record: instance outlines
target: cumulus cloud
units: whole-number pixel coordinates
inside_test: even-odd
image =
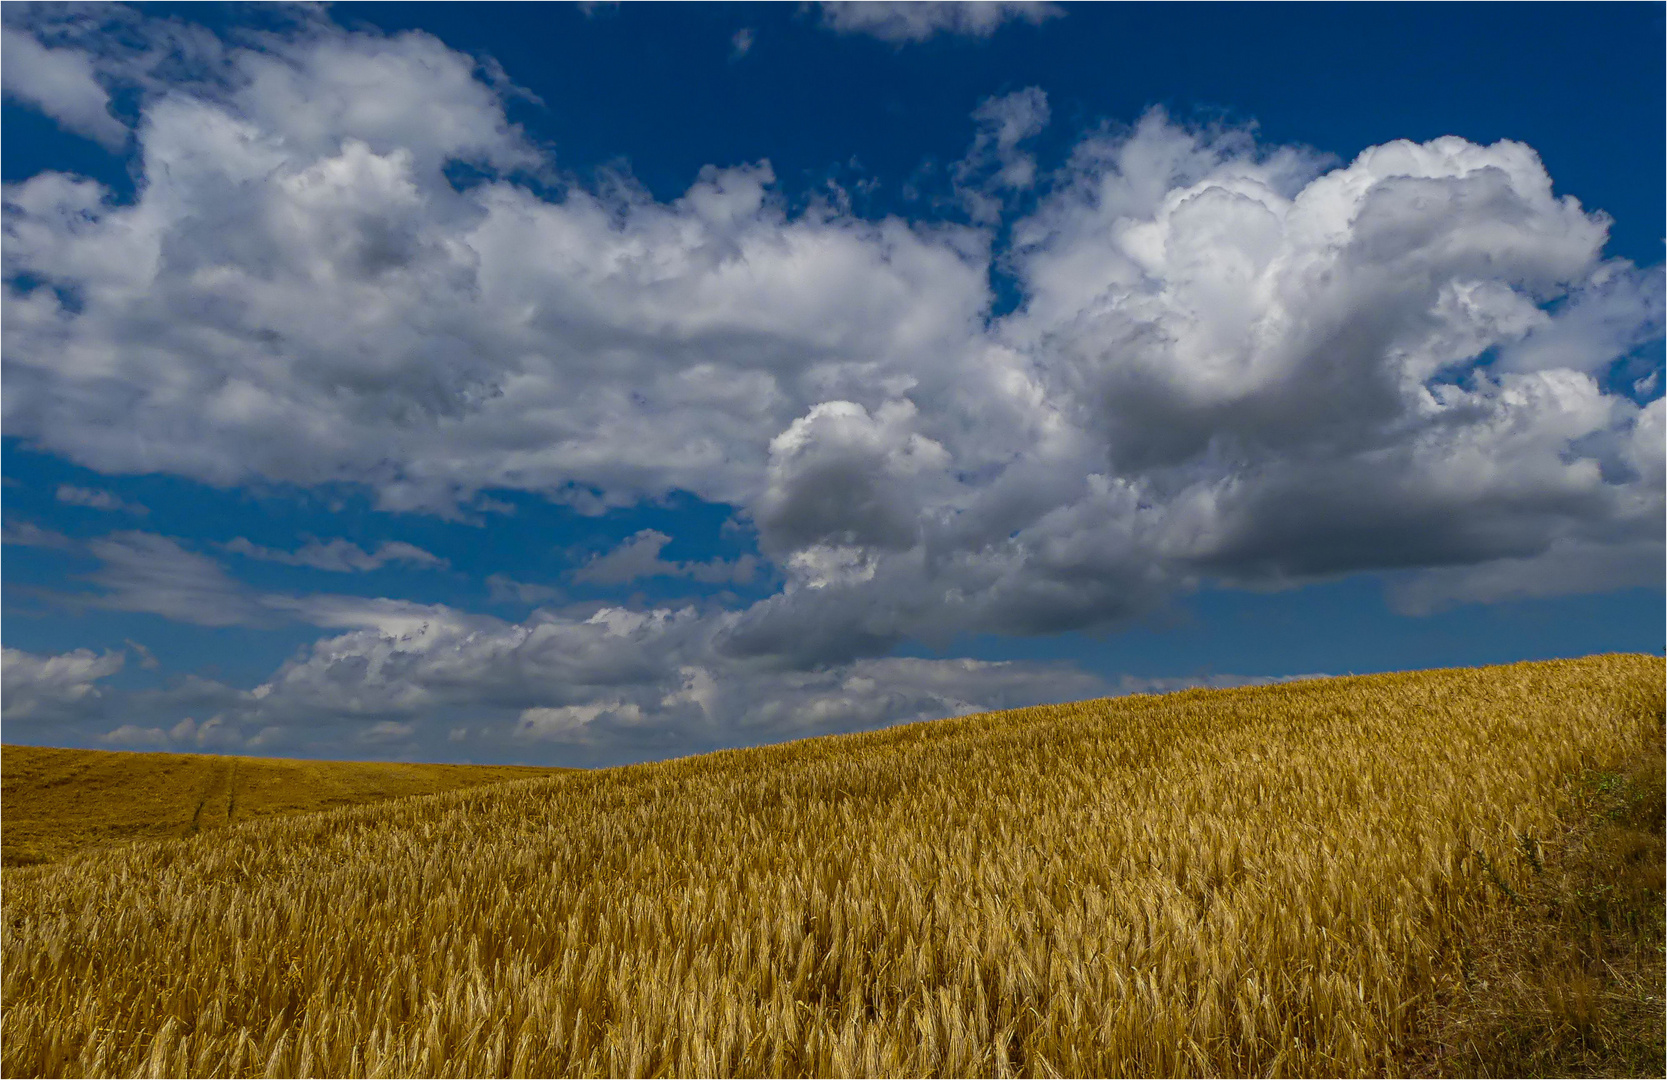
[[[157,720],[136,723],[129,734],[167,731],[181,709],[200,715],[211,708],[219,739],[260,738],[269,748],[289,739],[309,742],[444,738],[463,719],[473,739],[577,762],[612,763],[1036,703],[1090,697],[1107,689],[1099,679],[1063,665],[906,658],[868,659],[813,671],[795,671],[727,656],[716,644],[716,634],[733,615],[690,608],[641,610],[592,606],[588,611],[539,609],[522,622],[508,622],[439,606],[391,605],[356,610],[356,628],[315,642],[251,691],[240,692],[199,680],[191,687],[131,696],[124,706]]]
[[[258,560],[336,572],[361,572],[375,570],[395,561],[421,567],[444,567],[447,561],[413,545],[400,541],[385,541],[372,553],[342,538],[325,541],[311,540],[292,553],[257,545],[242,537],[238,537],[220,546],[229,552]]]
[[[56,491],[56,500],[61,503],[106,511],[117,511],[140,515],[148,514],[148,508],[124,501],[109,491],[65,484],[58,487]]]
[[[961,187],[1003,202],[970,225],[857,218],[834,204],[791,212],[767,164],[705,170],[681,197],[661,203],[622,174],[595,186],[563,174],[504,117],[502,91],[476,62],[419,33],[387,37],[310,23],[141,95],[137,199],[117,206],[96,182],[50,172],[5,188],[4,425],[27,444],[105,472],[160,471],[219,483],[364,484],[383,508],[459,516],[495,491],[526,491],[597,513],[682,491],[735,508],[784,584],[745,611],[656,616],[652,664],[613,641],[600,665],[628,673],[493,706],[531,714],[526,731],[653,733],[684,686],[665,673],[691,667],[764,696],[880,659],[905,640],[1111,627],[1205,582],[1266,588],[1361,572],[1395,573],[1411,607],[1524,595],[1554,580],[1594,589],[1661,581],[1662,499],[1660,373],[1638,357],[1662,337],[1663,271],[1604,258],[1609,221],[1555,190],[1532,147],[1449,138],[1373,146],[1348,163],[1258,142],[1251,131],[1178,125],[1160,112],[1083,135],[1063,168],[1043,175],[1024,148],[1047,121],[1046,97],[1027,89],[980,105]],[[274,703],[361,670],[427,672],[427,647],[384,645],[357,618],[456,627],[419,640],[497,642],[495,656],[524,656],[508,628],[459,615],[250,594],[197,554],[131,534],[106,541],[103,604],[227,626],[286,618],[357,629],[271,684]],[[578,569],[574,580],[615,585],[653,575],[735,580],[741,567],[665,561],[666,534],[649,531]],[[529,640],[562,639],[582,657],[600,631],[578,615],[521,624]],[[494,599],[553,603],[550,585],[489,581]],[[991,268],[1015,282],[1019,305],[994,318]],[[485,179],[454,186],[446,169],[470,161]],[[415,700],[444,701],[423,674]],[[379,558],[354,547],[341,566]]]
[[[420,35],[389,41],[342,35],[282,64],[263,54],[239,54],[249,85],[228,98],[176,91],[146,106],[141,135],[147,182],[133,207],[110,207],[96,183],[48,173],[6,190],[8,425],[27,440],[111,471],[168,471],[223,485],[263,477],[310,485],[334,479],[371,482],[384,508],[456,511],[459,502],[488,487],[541,491],[597,510],[681,488],[715,501],[742,502],[762,470],[769,440],[826,395],[862,392],[876,375],[898,383],[920,356],[953,356],[986,303],[977,238],[890,221],[785,215],[767,166],[709,171],[675,204],[654,204],[629,187],[550,202],[502,180],[456,191],[442,168],[459,157],[512,168],[533,153],[509,130],[496,97],[468,76],[473,64]],[[350,72],[375,81],[377,99],[358,106]],[[62,305],[62,290],[80,297],[79,311]],[[74,415],[77,431],[57,433],[57,422]]]
[[[9,721],[50,722],[82,719],[95,713],[101,702],[102,691],[95,683],[121,670],[125,658],[121,652],[95,653],[87,649],[78,649],[62,654],[42,655],[6,647],[0,653],[0,686],[4,700],[0,716]]]
[[[830,548],[909,550],[919,539],[915,496],[948,466],[951,454],[939,443],[913,429],[918,410],[910,400],[885,401],[872,415],[859,403],[844,400],[819,403],[771,441],[768,480],[758,504],[757,517],[765,545],[780,552],[812,552]]]
[[[759,663],[727,654],[718,639],[734,613],[689,608],[637,610],[593,605],[583,609],[539,609],[518,623],[437,606],[337,600],[349,630],[308,645],[251,691],[192,676],[161,689],[127,692],[116,704],[126,722],[110,732],[93,726],[94,737],[112,745],[281,751],[301,746],[347,753],[467,740],[476,751],[578,764],[615,764],[1007,708],[1108,695],[1261,684],[1283,680],[1221,674],[1105,681],[1064,664],[905,657],[869,658],[807,670]]]
[[[934,0],[915,2],[889,2],[885,0],[825,0],[820,6],[824,25],[837,32],[867,35],[896,44],[920,42],[939,34],[948,34],[988,38],[1006,22],[1020,21],[1034,25],[1065,14],[1058,4],[1017,0],[975,0],[969,2],[941,2]]]

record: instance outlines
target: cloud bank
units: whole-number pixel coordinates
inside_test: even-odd
[[[161,80],[136,60],[90,52],[58,26],[52,64],[138,88],[136,199],[120,205],[93,180],[51,172],[5,188],[5,427],[31,445],[107,473],[162,471],[208,483],[363,484],[385,509],[454,516],[489,491],[524,491],[598,513],[683,491],[730,507],[753,528],[782,589],[747,609],[546,614],[503,626],[447,609],[420,632],[366,628],[317,599],[251,597],[208,557],[143,533],[100,540],[100,604],[222,626],[285,618],[359,628],[319,643],[276,676],[250,716],[287,702],[402,725],[489,669],[523,739],[657,740],[656,732],[772,724],[771,700],[835,724],[1037,696],[1050,678],[1020,667],[957,669],[963,698],[894,648],[962,633],[1039,634],[1116,626],[1204,583],[1267,589],[1361,572],[1398,571],[1403,609],[1661,582],[1663,510],[1662,400],[1652,349],[1662,336],[1663,272],[1604,257],[1609,220],[1561,195],[1530,146],[1448,139],[1380,145],[1341,165],[1234,130],[1180,125],[1160,113],[1083,135],[1063,168],[1045,174],[1022,146],[1049,121],[1040,90],[991,99],[973,115],[973,148],[954,180],[971,224],[860,217],[824,202],[791,211],[768,163],[704,171],[680,198],[658,203],[624,175],[587,188],[506,120],[506,82],[420,32],[384,38],[313,21],[252,47],[194,44],[196,61]],[[662,561],[667,534],[647,531],[577,571],[579,583],[621,585],[650,575],[741,582],[763,567]],[[243,543],[241,555],[351,571],[428,554],[314,545],[291,554]],[[41,74],[21,99],[93,102],[83,82]],[[558,592],[501,577],[493,594],[551,603]],[[1019,306],[996,316],[992,273],[1015,282]],[[881,18],[866,5],[828,8],[829,22]],[[952,7],[981,28],[1002,6]],[[939,5],[908,5],[902,18],[931,21]]]

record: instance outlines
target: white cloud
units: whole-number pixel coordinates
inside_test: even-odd
[[[447,561],[413,545],[400,541],[385,541],[372,553],[344,539],[325,541],[312,540],[291,553],[254,544],[241,536],[220,546],[229,552],[254,559],[335,572],[362,572],[374,570],[393,562],[401,562],[420,567],[444,567]]]
[[[429,606],[420,623],[359,629],[321,640],[289,662],[227,715],[248,728],[292,727],[320,736],[322,726],[340,723],[349,731],[385,721],[414,724],[414,734],[439,739],[462,717],[478,736],[525,742],[554,741],[599,760],[632,760],[1033,703],[1086,697],[1105,690],[1101,681],[1065,666],[908,658],[867,659],[808,673],[726,655],[718,637],[733,615],[684,609],[537,611],[519,624]]]
[[[1664,276],[1660,265],[1645,272],[1623,265],[1610,265],[1602,268],[1570,296],[1569,301],[1555,317],[1538,314],[1521,334],[1502,335],[1510,344],[1501,350],[1500,367],[1506,370],[1526,371],[1564,368],[1592,372],[1600,371],[1614,359],[1662,335]]]
[[[62,503],[100,510],[124,512],[143,516],[148,513],[148,509],[142,506],[126,502],[108,491],[65,484],[59,486],[56,491],[56,500]]]
[[[172,537],[127,530],[80,543],[69,542],[70,550],[81,550],[100,561],[98,569],[80,579],[98,587],[98,591],[42,593],[67,606],[151,613],[179,622],[210,627],[272,627],[292,620],[326,628],[367,627],[408,629],[421,624],[435,609],[401,600],[322,593],[298,594],[260,592],[231,577],[214,558],[192,551]],[[343,561],[334,563],[321,559],[307,564],[333,570],[369,569]],[[338,549],[320,546],[334,558],[342,556]]]
[[[1005,193],[1028,191],[1037,184],[1037,166],[1033,155],[1020,149],[1021,144],[1039,134],[1049,124],[1050,112],[1046,95],[1040,88],[1032,87],[983,101],[972,115],[978,129],[968,154],[954,166],[955,193],[974,221],[990,224],[1002,218]]]
[[[129,135],[128,129],[108,111],[109,94],[96,78],[91,57],[77,49],[44,47],[27,29],[7,24],[0,32],[0,71],[5,95],[29,103],[58,122],[64,128],[94,140],[114,151],[122,149]]]
[[[709,584],[748,584],[758,572],[758,560],[752,555],[743,555],[733,560],[714,559],[703,562],[671,562],[660,558],[660,552],[673,537],[652,529],[644,529],[628,538],[613,550],[593,557],[572,576],[576,582],[604,585],[621,584],[652,577],[679,577]]]
[[[917,0],[913,2],[889,2],[885,0],[826,0],[820,4],[824,25],[837,32],[863,34],[897,44],[925,41],[938,33],[990,38],[1005,22],[1020,21],[1036,25],[1048,19],[1062,16],[1065,10],[1057,4],[1019,0]]]
[[[61,550],[70,550],[76,548],[76,542],[65,535],[16,518],[8,516],[0,527],[0,537],[5,544]]]
[[[731,61],[736,61],[747,55],[752,48],[755,41],[755,32],[750,28],[741,28],[733,35],[731,43],[732,47],[730,57]]]
[[[1265,587],[1363,571],[1555,573],[1555,552],[1579,551],[1593,588],[1640,580],[1661,541],[1660,409],[1605,390],[1618,359],[1661,336],[1662,273],[1603,259],[1609,220],[1557,195],[1534,150],[1518,143],[1390,142],[1339,165],[1232,130],[1192,130],[1157,114],[1083,137],[1063,171],[1042,176],[1022,148],[1046,120],[1046,99],[1028,90],[981,105],[964,187],[995,196],[1023,189],[1033,209],[999,229],[857,218],[833,205],[791,214],[767,164],[706,171],[678,200],[658,202],[624,176],[594,188],[565,176],[511,125],[475,62],[422,35],[383,37],[315,24],[258,52],[227,49],[212,79],[145,92],[138,134],[144,182],[133,205],[113,206],[97,183],[49,173],[5,189],[4,422],[9,434],[103,472],[160,471],[218,483],[365,484],[384,508],[460,515],[492,491],[525,491],[598,512],[681,491],[733,507],[786,580],[781,592],[702,631],[727,663],[781,668],[864,663],[910,638],[1110,626],[1208,580]],[[226,624],[371,617],[345,601],[252,596],[199,556],[128,535],[107,549],[104,604]],[[697,570],[661,559],[660,533],[639,536],[580,571],[598,582]],[[995,262],[1017,282],[1020,306],[993,320],[990,272]],[[476,162],[489,179],[459,192],[443,170],[458,158]],[[527,701],[518,710],[636,700],[609,688],[579,701]],[[565,193],[549,200],[515,179],[517,169],[552,177]],[[493,594],[538,603],[550,597],[503,577]],[[353,548],[343,566],[378,558]]]
[[[101,655],[84,648],[54,655],[41,655],[6,647],[0,653],[0,689],[4,697],[2,716],[6,721],[58,722],[80,719],[95,712],[103,695],[96,681],[114,674],[122,668],[125,658],[122,652],[106,652]]]
[[[100,567],[84,579],[102,588],[103,592],[67,594],[63,600],[109,610],[144,612],[191,624],[213,627],[269,625],[277,621],[250,591],[227,575],[215,560],[188,550],[171,538],[143,532],[121,532],[87,542],[86,551],[101,561]]]
[[[1285,676],[1244,676],[1228,674],[1204,674],[1185,676],[1146,677],[1126,675],[1117,680],[1117,692],[1122,695],[1149,694],[1164,694],[1193,689],[1229,689],[1243,687],[1274,685],[1290,682],[1331,677],[1321,672]]]
[[[1391,586],[1388,595],[1392,608],[1406,615],[1425,615],[1458,605],[1598,592],[1641,585],[1660,588],[1664,580],[1659,520],[1655,535],[1642,535],[1629,542],[1619,543],[1609,540],[1595,543],[1577,536],[1559,537],[1544,551],[1526,557],[1497,559],[1475,567],[1448,567],[1426,570]]]
[[[885,402],[871,415],[860,403],[840,400],[819,403],[771,440],[768,479],[757,505],[757,519],[765,547],[782,553],[835,545],[908,551],[919,542],[918,500],[935,486],[949,487],[945,471],[952,457],[941,444],[915,430],[918,408],[905,398]]]
[[[515,732],[517,738],[568,741],[588,741],[585,737],[591,724],[604,718],[616,724],[636,725],[644,719],[641,708],[634,703],[616,699],[589,704],[554,707],[532,707],[522,711]]]
[[[60,698],[71,698],[86,736],[114,745],[168,748],[355,753],[366,744],[401,753],[432,752],[443,743],[470,742],[472,752],[524,757],[529,754],[571,764],[614,764],[1050,702],[1205,686],[1239,686],[1279,680],[1228,675],[1106,681],[1063,664],[899,657],[863,659],[803,671],[731,655],[722,648],[722,632],[736,616],[720,611],[596,607],[535,611],[520,623],[473,615],[442,606],[322,597],[346,632],[320,639],[302,650],[253,690],[243,691],[189,676],[162,689],[127,692],[92,709],[91,681],[120,668],[121,655],[100,659],[85,651],[56,659]],[[98,721],[119,714],[124,723],[106,732]],[[7,650],[8,680],[19,674]]]
[[[512,140],[495,100],[483,92],[472,119],[430,124],[431,63],[400,65],[409,44],[375,67],[410,122],[334,104],[339,87],[286,80],[270,91],[267,58],[248,58],[255,83],[229,103],[176,93],[147,106],[141,137],[151,174],[134,207],[107,207],[97,185],[47,174],[7,190],[7,267],[76,289],[84,308],[70,312],[48,288],[7,292],[8,425],[104,470],[164,470],[226,485],[261,476],[309,485],[332,479],[372,480],[384,508],[448,510],[486,486],[542,491],[581,501],[600,490],[605,507],[680,488],[719,501],[741,501],[761,470],[769,439],[826,393],[857,392],[876,376],[901,384],[920,356],[955,354],[986,300],[981,267],[955,233],[915,231],[903,223],[784,216],[764,167],[710,171],[676,204],[654,204],[629,191],[546,202],[507,182],[455,192],[440,166],[463,152],[518,163],[530,152]],[[499,142],[433,137],[455,131],[504,132]],[[333,43],[329,54],[370,54],[370,45]],[[289,95],[315,92],[311,113]],[[342,65],[309,59],[303,69]]]

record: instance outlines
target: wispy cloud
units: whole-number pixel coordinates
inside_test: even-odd
[[[97,569],[79,579],[95,587],[95,591],[38,590],[39,595],[62,606],[155,614],[180,623],[210,627],[270,627],[296,621],[325,628],[366,627],[394,628],[420,624],[431,609],[408,601],[325,593],[304,594],[260,591],[231,576],[213,557],[191,550],[177,538],[128,530],[84,542],[71,542],[71,550],[82,551],[100,561]],[[326,564],[325,569],[357,569]]]
[[[755,40],[755,31],[750,28],[741,28],[732,36],[731,45],[730,61],[737,61],[746,56],[753,47]]]
[[[562,599],[563,591],[553,586],[519,581],[501,573],[494,573],[485,579],[491,603],[504,603],[541,604]]]
[[[77,542],[69,537],[54,530],[47,529],[26,520],[19,520],[9,516],[0,525],[0,542],[12,545],[60,550],[72,550],[78,546]]]
[[[613,550],[593,557],[572,576],[576,582],[603,585],[616,585],[653,577],[678,577],[709,584],[749,584],[759,571],[757,557],[745,554],[734,560],[715,559],[703,562],[672,562],[660,558],[660,552],[673,538],[654,529],[644,529],[633,535]]]
[[[65,484],[59,486],[56,491],[56,500],[61,503],[92,509],[115,512],[123,512],[140,516],[148,514],[148,509],[143,506],[125,501],[108,491]]]
[[[87,542],[85,551],[100,560],[101,566],[83,579],[101,589],[95,593],[61,594],[65,602],[103,609],[151,613],[179,622],[212,627],[271,625],[278,621],[250,590],[230,577],[213,558],[190,551],[172,538],[141,532],[121,532]]]
[[[255,544],[241,536],[221,545],[227,552],[258,560],[342,573],[371,571],[396,562],[425,567],[445,567],[447,561],[411,544],[399,541],[385,541],[373,552],[367,552],[355,544],[344,539],[324,541],[312,540],[292,553]]]
[[[129,135],[127,128],[109,112],[109,93],[97,78],[91,56],[75,48],[55,49],[45,47],[27,30],[7,26],[0,30],[0,78],[3,82],[5,96],[30,102],[70,131],[94,140],[112,150],[120,150]]]
[[[1034,25],[1065,15],[1064,9],[1058,4],[1015,0],[977,0],[971,3],[952,0],[921,0],[917,2],[889,2],[885,0],[832,0],[820,4],[824,25],[837,32],[866,35],[897,44],[921,42],[940,34],[988,38],[1004,24],[1017,21]]]
[[[123,643],[139,657],[141,668],[148,670],[160,670],[161,664],[148,647],[128,637]]]

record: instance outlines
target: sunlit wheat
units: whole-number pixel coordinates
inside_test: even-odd
[[[1506,903],[1535,850],[1521,838],[1548,833],[1572,775],[1626,755],[1663,724],[1662,661],[1624,656],[1105,700],[1014,711],[259,822],[185,840],[143,843],[4,874],[3,1067],[7,1075],[1114,1075],[1382,1073],[1469,928]]]

